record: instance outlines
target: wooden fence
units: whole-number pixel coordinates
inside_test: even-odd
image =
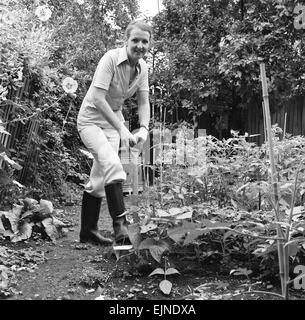
[[[10,135],[4,134],[0,134],[0,141],[7,149],[12,148],[17,134],[20,127],[20,122],[14,122],[10,123],[14,119],[14,115],[17,107],[16,105],[22,100],[29,89],[30,81],[26,78],[24,82],[24,85],[14,92],[12,92],[8,98],[7,103],[0,108],[0,116],[3,123],[8,123],[6,126],[6,130],[10,133]]]
[[[26,141],[27,151],[23,163],[23,169],[19,171],[18,178],[17,176],[18,181],[22,183],[25,178],[27,174],[28,168],[28,161],[30,161],[33,151],[31,147],[31,144],[33,136],[38,133],[39,127],[39,122],[36,118],[31,118],[25,125],[20,121],[13,122],[15,118],[16,111],[20,102],[26,100],[29,91],[30,85],[30,79],[25,77],[23,86],[19,88],[8,97],[8,102],[0,108],[0,117],[3,123],[7,123],[5,127],[10,134],[11,135],[4,134],[0,134],[0,141],[3,146],[7,149],[11,149],[15,147],[16,139],[23,137],[27,137]],[[4,164],[3,159],[0,163],[0,168],[3,168]]]
[[[284,130],[285,120],[285,113],[286,115],[286,133],[294,135],[305,135],[305,96],[301,96],[292,99],[287,103],[283,106],[279,107],[275,106],[274,107],[270,101],[271,115],[271,119],[272,125],[276,124]],[[260,136],[252,139],[251,141],[254,141],[261,145],[265,140],[264,136],[263,113],[262,107],[262,103],[258,101],[258,103],[249,108],[248,108],[246,120],[246,131],[250,134],[260,134]],[[276,111],[271,111],[274,109]]]

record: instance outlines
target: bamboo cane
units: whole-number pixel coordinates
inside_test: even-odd
[[[160,153],[160,203],[162,208],[163,202],[162,186],[163,182],[163,143],[162,134],[163,130],[162,129],[163,125],[162,116],[162,105],[160,105],[160,127],[159,131],[160,137],[159,136]]]
[[[275,216],[278,222],[280,222],[279,211],[279,198],[275,160],[273,143],[271,125],[271,121],[269,105],[269,100],[267,82],[266,74],[265,69],[265,64],[261,62],[260,67],[261,80],[264,104],[266,129],[269,149],[269,155],[271,167],[271,182],[273,186],[274,196],[275,212]],[[280,275],[281,283],[282,294],[285,299],[288,299],[287,289],[288,275],[287,264],[285,263],[287,250],[284,250],[284,245],[281,240],[277,240],[277,244],[279,264],[279,271]],[[283,238],[283,232],[281,228],[280,224],[277,224],[277,234],[278,238]]]
[[[286,133],[287,118],[287,112],[285,112],[284,121],[284,126],[283,135],[283,139],[285,139]]]
[[[267,142],[267,135],[266,126],[266,122],[265,109],[264,102],[262,102],[263,115],[263,119],[264,133],[264,142]]]
[[[155,149],[153,146],[152,152],[152,160],[150,164],[152,164],[152,180],[153,190],[155,190]],[[152,118],[153,124],[152,122],[152,127],[155,128],[155,120],[154,122],[155,116],[154,112],[155,104],[155,95],[154,84],[152,87],[152,97],[153,95],[152,107],[151,112],[152,110]],[[154,146],[154,133],[153,135],[153,144]],[[154,69],[154,65],[153,63],[153,67]]]

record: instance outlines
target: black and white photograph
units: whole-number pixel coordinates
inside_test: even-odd
[[[198,318],[206,314],[204,301],[227,301],[231,304],[241,301],[305,301],[305,1],[279,0],[0,0],[0,302],[58,300],[94,301],[104,320],[115,317],[146,318],[180,316]],[[214,313],[222,309],[214,306]]]

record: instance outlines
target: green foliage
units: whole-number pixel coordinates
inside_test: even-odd
[[[76,71],[83,70],[87,77],[87,81],[91,78],[98,62],[105,52],[124,40],[124,30],[128,24],[137,14],[138,6],[136,1],[122,0],[115,2],[108,0],[104,1],[90,0],[85,0],[83,5],[79,5],[75,0],[69,0],[65,2],[53,0],[49,3],[54,9],[52,18],[49,20],[56,32],[55,40],[58,45],[54,53],[53,59],[55,64],[61,64],[63,68],[70,71],[75,70]]]
[[[11,210],[7,211],[0,211],[0,237],[8,238],[13,242],[17,242],[27,240],[31,238],[34,232],[36,233],[40,233],[45,237],[53,241],[65,234],[63,229],[69,226],[52,215],[55,213],[51,202],[46,200],[41,199],[39,205],[37,200],[28,198],[19,200],[22,205],[15,204]]]
[[[292,0],[286,1],[277,0],[267,1],[262,0],[253,2],[226,0],[215,1],[207,0],[202,1],[194,0],[164,0],[163,4],[165,8],[159,15],[154,18],[155,38],[155,43],[152,60],[153,64],[151,77],[154,88],[152,99],[156,105],[166,108],[168,114],[167,121],[177,121],[178,116],[193,124],[197,116],[204,113],[221,118],[232,111],[236,114],[238,108],[246,108],[261,101],[261,88],[259,78],[259,62],[263,61],[267,64],[270,97],[276,106],[283,105],[287,99],[304,93],[304,50],[303,33],[294,28],[294,20],[296,16],[292,11],[298,2]],[[156,110],[156,116],[162,117]]]
[[[156,189],[148,192],[144,197],[148,197],[150,208],[130,208],[132,214],[138,213],[139,221],[137,244],[136,249],[149,249],[153,258],[160,263],[168,253],[161,251],[161,243],[167,242],[168,251],[173,254],[184,247],[195,254],[199,262],[204,264],[216,260],[224,271],[236,270],[236,262],[241,263],[256,276],[263,278],[273,276],[278,272],[276,238],[276,232],[278,223],[285,229],[289,224],[291,232],[291,241],[287,244],[290,260],[296,263],[302,263],[304,254],[303,242],[305,233],[304,216],[304,191],[305,175],[303,161],[305,140],[303,136],[286,136],[283,140],[281,128],[273,126],[273,137],[280,191],[280,209],[281,221],[277,222],[274,216],[273,187],[270,181],[269,162],[266,157],[266,145],[259,146],[250,142],[251,136],[239,134],[233,131],[231,139],[219,140],[211,136],[200,137],[185,142],[185,152],[188,156],[184,165],[177,163],[177,150],[174,146],[166,145],[167,157],[172,151],[171,164],[158,161],[157,165],[162,172],[162,179],[156,179]],[[293,219],[289,222],[289,214],[293,209]],[[156,244],[160,253],[156,258]],[[295,199],[291,198],[295,191]]]
[[[1,154],[4,150],[6,156],[24,166],[22,172],[9,173],[6,167],[1,172],[1,181],[17,180],[26,186],[38,191],[40,197],[66,197],[67,192],[64,187],[70,182],[83,183],[90,169],[90,164],[79,151],[81,144],[76,127],[76,120],[79,107],[88,88],[98,61],[107,50],[118,45],[116,39],[124,39],[123,31],[129,22],[137,13],[137,1],[121,0],[115,4],[111,1],[85,0],[83,4],[70,0],[65,2],[54,0],[48,2],[48,8],[52,11],[49,20],[41,20],[36,11],[38,4],[34,0],[11,1],[4,1],[2,9],[6,18],[0,27],[3,35],[0,40],[1,52],[0,61],[1,65],[0,80],[0,100],[1,108],[13,104],[11,115],[6,124],[2,124],[0,112],[0,134],[14,134],[14,144],[12,150],[6,150],[1,144]],[[65,94],[61,83],[68,75],[79,83],[76,95]],[[29,81],[29,88],[22,98],[16,97],[18,87],[25,87]],[[13,200],[12,191],[7,183],[4,194],[0,197]],[[19,135],[7,128],[13,122],[19,126]]]

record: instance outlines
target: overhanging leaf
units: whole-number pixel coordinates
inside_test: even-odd
[[[183,209],[181,208],[171,208],[168,210],[170,215],[177,215],[183,213]]]
[[[159,227],[156,224],[150,223],[146,225],[140,227],[141,229],[140,233],[143,234],[156,229]]]
[[[18,224],[23,208],[23,206],[14,204],[13,209],[7,212],[2,212],[6,219],[8,219],[11,227],[12,232],[15,233],[18,231]]]
[[[44,212],[48,214],[52,214],[53,210],[54,210],[52,202],[51,202],[47,200],[41,199],[40,202],[40,208],[44,210]]]
[[[223,237],[223,242],[225,242],[227,238],[231,236],[232,235],[236,235],[236,233],[232,231],[231,232],[230,230],[226,232]]]
[[[180,274],[180,272],[174,268],[169,268],[167,269],[166,270],[165,275],[168,276],[169,275],[176,274]]]
[[[163,210],[159,209],[157,209],[156,212],[156,216],[159,217],[166,218],[171,216],[169,213]]]
[[[149,248],[149,250],[152,256],[156,261],[160,263],[161,262],[161,258],[163,253],[169,249],[167,247],[159,246],[153,246]]]
[[[156,240],[151,238],[148,238],[144,240],[140,243],[139,248],[139,250],[145,249],[149,249],[152,246],[157,245],[157,241]]]
[[[53,222],[53,218],[51,217],[47,217],[49,218],[46,218],[42,221],[41,222],[44,228],[46,233],[50,238],[50,239],[54,241],[57,238],[58,234],[57,230]]]
[[[258,244],[258,248],[253,251],[253,255],[254,254],[258,256],[262,256],[270,254],[272,252],[277,251],[277,245],[276,247],[275,243],[271,243],[273,244],[259,245]]]
[[[200,236],[204,234],[207,234],[211,231],[207,229],[202,229],[200,230],[193,230],[187,234],[187,235],[184,241],[184,245],[187,245],[193,243],[195,239],[196,239]]]
[[[178,219],[176,220],[191,219],[193,214],[193,213],[194,212],[191,211],[187,212],[180,214],[174,218]]]
[[[33,210],[38,203],[38,201],[34,199],[28,198],[24,198],[26,199],[21,199],[21,201],[22,201],[24,205],[24,209],[25,211],[29,210]]]
[[[172,287],[172,283],[171,282],[167,280],[164,280],[160,282],[159,287],[162,292],[166,295],[169,295],[171,291]]]
[[[158,241],[154,239],[148,238],[141,242],[138,249],[140,250],[145,249],[149,249],[150,252],[153,258],[158,262],[162,261],[161,260],[162,255],[165,251],[169,250],[169,245],[164,241],[160,240]]]
[[[32,228],[34,224],[33,222],[27,223],[29,222],[24,222],[20,228],[18,234],[13,236],[11,240],[13,242],[17,242],[29,239],[31,236],[32,232]]]
[[[181,227],[177,227],[172,229],[171,229],[167,231],[168,236],[174,241],[177,243],[178,243],[183,239],[181,238],[185,237],[188,231],[185,228]]]
[[[293,215],[295,215],[299,214],[304,213],[305,209],[304,210],[304,206],[296,206],[298,207],[294,207],[293,210]],[[292,210],[289,209],[285,211],[287,215],[290,215],[290,211]]]
[[[154,271],[149,274],[149,277],[155,275],[164,275],[165,274],[163,269],[161,268],[156,268]]]
[[[170,238],[177,243],[179,243],[187,234],[191,234],[196,228],[200,228],[200,224],[195,223],[191,222],[183,221],[182,226],[173,228],[168,230],[167,233]]]
[[[201,224],[199,223],[184,221],[182,221],[182,227],[183,227],[189,231],[200,228],[201,226]]]

